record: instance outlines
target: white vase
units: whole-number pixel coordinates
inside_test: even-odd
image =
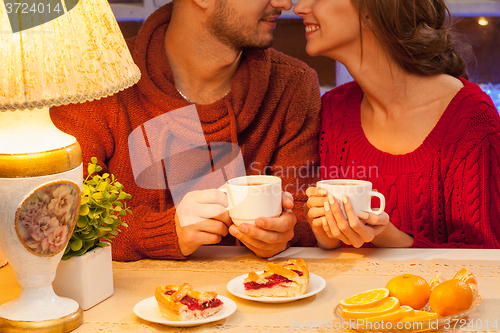
[[[69,260],[61,261],[57,269],[56,276],[53,283],[54,290],[57,295],[70,298],[76,300],[82,309],[86,310],[112,296],[114,290],[113,285],[112,257],[111,252],[111,246],[105,247],[98,247],[80,256],[71,257]]]
[[[83,313],[77,302],[71,299],[57,296],[54,292],[52,285],[57,266],[60,261],[76,220],[79,205],[80,187],[82,183],[83,170],[81,162],[78,167],[67,171],[44,176],[0,178],[0,192],[2,196],[0,203],[0,250],[11,266],[21,287],[19,297],[0,305],[0,327],[6,332],[17,332],[24,329],[29,332],[68,332],[83,324]],[[6,167],[5,163],[0,162],[1,167]]]

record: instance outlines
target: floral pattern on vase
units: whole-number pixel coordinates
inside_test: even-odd
[[[60,181],[52,183],[46,184],[34,191],[23,203],[18,210],[16,216],[16,230],[19,237],[24,246],[31,252],[43,256],[52,256],[64,250],[73,231],[80,206],[81,192],[77,184],[69,181]]]

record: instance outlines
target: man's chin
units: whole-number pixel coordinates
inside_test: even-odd
[[[246,49],[262,49],[262,50],[270,48],[274,43],[274,38],[271,37],[271,39],[257,43],[252,44],[254,45],[249,45],[243,48]]]

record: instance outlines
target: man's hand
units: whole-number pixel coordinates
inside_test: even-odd
[[[244,223],[239,226],[231,225],[228,231],[259,257],[270,257],[286,249],[288,242],[294,237],[294,227],[297,221],[296,217],[292,210],[293,206],[293,196],[287,192],[282,192],[282,203],[283,209],[282,214],[278,217],[273,218],[265,217],[261,217],[257,218],[254,225]]]
[[[210,190],[193,191],[186,194],[177,207],[175,218],[176,228],[180,249],[183,255],[187,256],[194,252],[199,246],[207,244],[217,244],[228,232],[228,228],[232,223],[227,210],[227,198],[226,194],[216,189],[208,189]]]

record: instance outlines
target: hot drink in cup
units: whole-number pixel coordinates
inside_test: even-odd
[[[383,213],[385,208],[385,197],[380,193],[372,190],[372,183],[368,181],[348,179],[333,179],[331,180],[324,180],[317,182],[317,187],[325,189],[328,193],[334,197],[340,202],[342,210],[345,214],[341,196],[346,195],[349,199],[357,216],[359,212],[364,211],[379,215]],[[371,206],[371,201],[372,197],[378,197],[380,200],[380,208],[373,210]]]
[[[234,224],[239,225],[242,223],[254,224],[256,219],[260,217],[277,217],[281,215],[282,209],[282,189],[281,180],[279,177],[264,175],[257,175],[253,176],[245,176],[231,179],[226,182],[225,188],[220,189],[228,195],[228,206],[229,214]]]

